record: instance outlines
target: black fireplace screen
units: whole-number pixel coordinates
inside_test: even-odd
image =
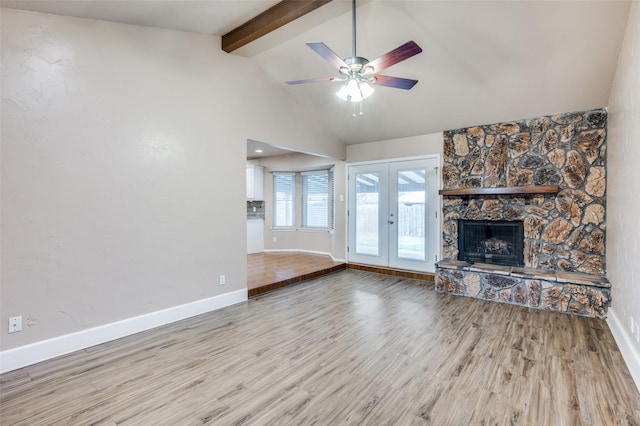
[[[524,229],[522,221],[472,221],[459,219],[458,224],[458,244],[459,252],[458,259],[464,261],[496,264],[510,266],[524,266]]]

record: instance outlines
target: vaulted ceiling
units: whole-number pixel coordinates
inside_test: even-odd
[[[364,0],[358,2],[358,56],[374,59],[409,40],[415,40],[424,52],[390,68],[384,74],[420,80],[411,91],[379,87],[363,104],[363,116],[352,117],[352,104],[342,101],[335,95],[339,83],[330,82],[293,86],[284,85],[284,81],[318,77],[338,76],[336,71],[304,43],[322,41],[341,57],[351,56],[351,1],[335,0],[232,53],[249,57],[297,103],[307,106],[315,117],[347,144],[396,138],[506,120],[606,106],[631,2],[606,1],[490,1]],[[217,35],[221,36],[279,2],[269,0],[168,0],[146,1],[98,0],[0,0],[1,6],[21,9]]]

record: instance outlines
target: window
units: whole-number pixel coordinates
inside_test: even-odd
[[[334,205],[333,186],[334,188],[333,170],[321,170],[301,173],[302,183],[302,228],[333,229],[334,219]]]
[[[273,172],[273,197],[274,201],[273,212],[273,228],[298,228],[324,230],[333,230],[335,221],[334,182],[334,171],[332,167],[331,169],[300,172]],[[300,203],[295,202],[297,196]]]
[[[295,226],[294,203],[295,173],[274,173],[274,205],[273,226],[290,228]]]

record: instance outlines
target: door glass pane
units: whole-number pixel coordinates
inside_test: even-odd
[[[398,172],[398,201],[397,210],[398,214],[396,227],[398,234],[397,254],[398,258],[417,260],[425,260],[425,229],[426,225],[425,210],[425,169],[413,169]]]
[[[379,177],[378,173],[356,173],[356,186],[355,221],[356,225],[355,230],[355,252],[359,254],[379,255],[379,232],[378,228],[379,218]]]

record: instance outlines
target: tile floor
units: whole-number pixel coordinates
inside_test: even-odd
[[[346,268],[346,263],[333,261],[329,256],[306,253],[284,253],[257,253],[247,255],[247,284],[250,297],[295,283],[310,279]]]

